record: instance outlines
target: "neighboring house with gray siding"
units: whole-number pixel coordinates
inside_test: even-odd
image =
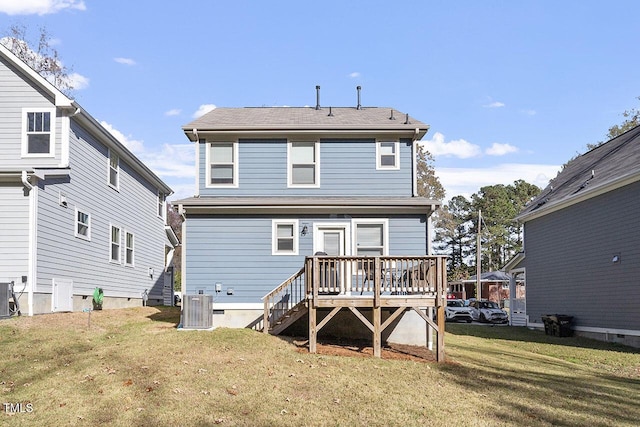
[[[521,213],[517,219],[524,223],[524,252],[506,269],[524,275],[526,283],[526,315],[528,326],[543,327],[542,316],[546,314],[563,314],[574,316],[574,328],[577,333],[602,339],[640,346],[640,285],[640,229],[638,219],[640,205],[640,126],[625,133],[570,161],[559,174]]]
[[[13,282],[21,313],[27,315],[90,308],[94,289],[103,288],[105,308],[141,305],[144,294],[150,303],[162,303],[165,291],[166,254],[171,250],[173,233],[166,228],[166,197],[172,190],[74,101],[58,90],[0,44],[0,194],[5,206],[0,212],[0,284]]]
[[[305,257],[320,252],[333,256],[371,256],[430,255],[430,216],[441,203],[416,196],[416,145],[429,129],[427,125],[392,108],[358,107],[323,108],[301,107],[217,108],[183,127],[187,136],[196,146],[197,194],[193,197],[176,202],[184,219],[182,237],[183,252],[182,273],[183,291],[187,294],[214,294],[214,326],[245,327],[262,315],[264,296],[304,266]]]

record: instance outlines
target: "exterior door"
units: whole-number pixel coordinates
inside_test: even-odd
[[[330,256],[344,256],[350,254],[349,224],[316,224],[314,227],[314,253],[322,252]],[[341,263],[334,266],[331,276],[335,276],[335,280],[339,282],[340,293],[349,293],[351,278],[351,266],[347,263]]]

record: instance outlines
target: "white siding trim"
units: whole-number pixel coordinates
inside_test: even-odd
[[[259,310],[264,311],[264,303],[217,303],[213,302],[212,308],[214,310]]]
[[[184,295],[184,292],[187,288],[187,233],[187,222],[185,218],[181,224],[181,236],[182,242],[181,259],[181,291]],[[179,212],[182,216],[183,212],[182,209],[182,205],[180,205]]]
[[[195,159],[195,196],[199,196],[200,192],[200,148],[201,144],[199,139],[197,142],[196,140]],[[206,149],[206,142],[205,145],[205,151]],[[206,183],[205,181],[205,185],[206,187]]]
[[[60,163],[59,167],[64,168],[69,167],[70,139],[70,118],[67,116],[61,116],[61,156]]]
[[[28,270],[27,274],[28,294],[28,315],[31,316],[34,314],[33,305],[33,295],[37,288],[37,261],[36,257],[37,251],[37,219],[38,187],[34,185],[29,194],[29,232],[28,255]]]

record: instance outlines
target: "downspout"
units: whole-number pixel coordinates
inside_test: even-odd
[[[29,181],[27,171],[21,171],[21,181],[29,195],[28,228],[28,255],[27,280],[25,283],[29,284],[27,295],[27,316],[33,316],[34,313],[33,308],[34,284],[36,279],[35,274],[36,232],[36,196],[35,198],[36,192],[31,190],[35,188]]]

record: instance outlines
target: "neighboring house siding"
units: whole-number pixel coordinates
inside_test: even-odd
[[[21,290],[22,276],[28,276],[29,201],[29,197],[24,195],[22,186],[0,184],[0,197],[5,205],[0,210],[0,222],[2,226],[2,232],[0,232],[0,282],[13,280],[16,284],[16,290]]]
[[[411,196],[412,164],[412,141],[402,140],[399,144],[400,168],[396,170],[376,170],[376,143],[375,139],[359,140],[320,140],[320,185],[316,188],[287,188],[287,139],[276,140],[240,140],[238,146],[238,188],[206,188],[206,143],[197,144],[200,159],[199,172],[199,191],[201,196],[221,195],[226,196],[309,196]]]
[[[9,64],[1,57],[0,58],[0,108],[0,163],[3,168],[31,168],[35,166],[44,167],[52,167],[60,164],[61,152],[60,138],[63,119],[56,114],[55,123],[55,157],[36,157],[22,158],[22,136],[23,108],[54,108],[53,100],[35,85],[29,84],[29,80],[21,78],[18,70]]]
[[[260,303],[262,297],[300,269],[304,263],[305,256],[313,256],[313,223],[349,223],[352,219],[374,218],[370,216],[349,216],[341,215],[337,218],[319,217],[295,217],[283,215],[254,217],[230,217],[190,216],[186,223],[186,239],[189,249],[186,259],[186,293],[193,294],[200,292],[215,295],[215,303]],[[426,217],[401,216],[389,218],[389,255],[425,255]],[[298,219],[299,250],[297,255],[272,255],[272,219]],[[300,230],[306,223],[309,233],[305,236],[300,236]],[[215,294],[215,283],[222,284],[222,292]],[[233,295],[227,295],[228,288],[233,288]],[[385,215],[376,218],[387,218]]]
[[[70,179],[49,179],[39,183],[38,234],[38,292],[51,290],[52,278],[73,279],[74,294],[91,295],[96,286],[103,288],[105,296],[139,298],[145,289],[160,296],[162,291],[165,241],[164,222],[157,214],[157,190],[137,174],[121,159],[119,177],[120,181],[119,192],[110,187],[107,180],[108,149],[73,121],[72,125],[70,149]],[[91,215],[90,241],[74,236],[76,224],[76,208]],[[120,264],[110,263],[110,225],[121,227]],[[134,234],[134,266],[125,265],[125,241],[126,231]],[[67,207],[60,206],[59,193],[66,195]],[[155,271],[152,278],[149,274],[149,267]]]
[[[525,223],[525,236],[527,295],[527,313],[530,322],[541,323],[541,315],[558,313],[575,316],[577,326],[640,330],[640,311],[637,306],[640,299],[640,288],[638,282],[640,275],[640,230],[637,213],[640,209],[640,183],[635,183]],[[620,254],[621,262],[612,263],[614,254]]]

